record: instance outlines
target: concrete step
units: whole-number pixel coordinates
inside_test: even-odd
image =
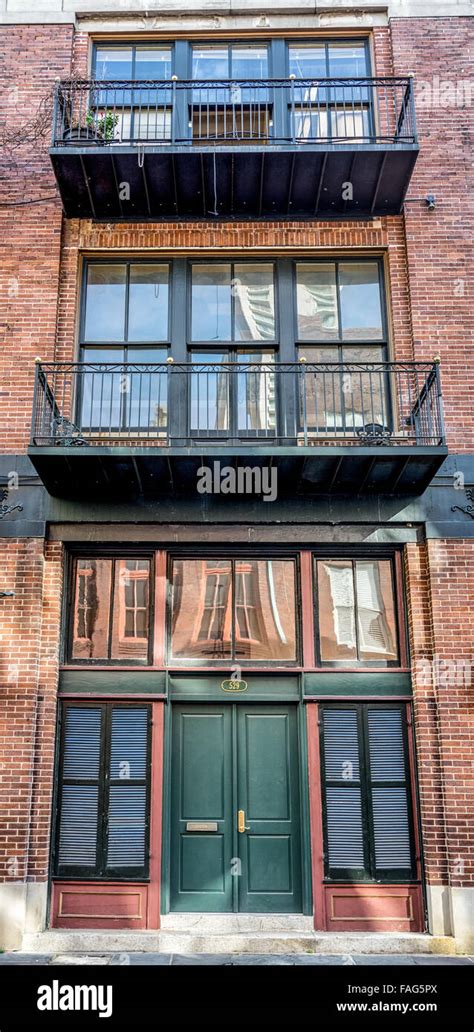
[[[224,934],[250,932],[286,932],[311,933],[313,929],[313,917],[299,914],[254,914],[234,913],[230,914],[190,913],[170,913],[161,916],[161,931],[172,932]]]
[[[142,931],[48,930],[41,933],[25,934],[21,951],[29,953],[60,955],[75,954],[88,955],[101,954],[154,953],[177,954],[262,954],[272,955],[298,953],[308,953],[342,955],[359,954],[456,954],[453,938],[411,933],[331,933],[292,929],[287,931],[245,931],[203,932],[166,929],[162,931]]]

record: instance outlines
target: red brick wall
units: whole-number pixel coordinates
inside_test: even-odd
[[[46,101],[56,78],[70,74],[72,26],[31,26],[4,26],[0,34],[2,65],[0,93],[0,438],[2,451],[12,452],[25,450],[29,435],[33,389],[35,356],[53,359],[56,329],[58,277],[62,224],[62,209],[48,153],[53,109]],[[45,134],[19,147],[8,146],[4,133],[10,138],[15,129],[26,131],[43,104],[45,112]],[[43,203],[27,204],[23,202],[44,197]]]
[[[431,540],[422,546],[407,545],[406,570],[414,691],[415,722],[418,754],[418,772],[427,880],[432,884],[468,885],[474,882],[474,717],[473,694],[474,662],[474,611],[470,601],[474,596],[474,541]]]
[[[474,122],[474,26],[471,18],[416,19],[392,19],[391,26],[394,72],[400,74],[411,71],[415,72],[415,104],[418,93],[417,120],[421,149],[407,197],[421,198],[432,192],[436,197],[436,210],[429,215],[424,204],[410,203],[405,206],[405,218],[411,314],[416,359],[424,360],[438,353],[442,358],[441,370],[449,442],[458,452],[474,451],[474,368],[472,360],[472,342],[474,330],[474,309],[472,287],[472,243],[474,231],[474,174],[472,161]],[[427,106],[427,83],[431,89],[432,106]],[[438,88],[439,79],[448,86]],[[461,91],[464,80],[468,83],[466,90]]]
[[[0,682],[2,702],[0,712],[0,880],[17,881],[27,878],[41,881],[47,877],[52,777],[54,753],[62,565],[62,545],[48,544],[39,539],[3,539],[0,543],[0,590],[13,590],[16,597],[0,599]]]

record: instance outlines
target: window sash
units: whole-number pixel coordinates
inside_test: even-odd
[[[330,556],[314,556],[313,579],[315,598],[315,630],[317,662],[320,667],[400,667],[402,654],[401,628],[398,609],[396,568],[393,558],[366,555],[355,558],[334,554]],[[342,602],[333,608],[335,613],[337,608],[341,634],[346,633],[346,640],[341,639],[333,646],[346,645],[352,649],[352,655],[342,658],[330,659],[322,654],[322,614],[327,611],[326,598],[322,597],[320,583],[320,569],[323,564],[345,564],[349,576],[350,586],[350,603],[346,607]],[[387,640],[387,653],[376,658],[367,658],[367,653],[376,650],[369,641],[368,636],[371,632],[373,642],[377,628],[373,629],[374,618],[368,626],[371,611],[376,619],[382,614],[377,609],[371,610],[363,604],[364,599],[359,588],[358,573],[364,563],[376,565],[380,573],[380,564],[389,565],[391,593],[387,599],[388,605],[385,631]],[[388,649],[390,633],[392,636],[392,653]]]
[[[416,875],[416,867],[408,744],[406,704],[398,703],[350,704],[322,704],[320,724],[325,878],[336,881],[380,881],[391,882],[413,880]],[[395,713],[399,716],[397,732],[390,742],[390,734],[379,740],[377,767],[372,771],[372,743],[377,739],[370,722],[381,723]],[[341,776],[335,776],[334,761],[330,763],[331,754],[336,755],[339,748],[342,760],[347,752],[355,763],[355,772],[345,771],[341,762]],[[354,729],[351,746],[344,742],[344,720]],[[351,836],[355,861],[352,866],[346,863]],[[386,759],[388,766],[385,773],[383,765]],[[398,749],[398,763],[393,759]],[[328,747],[328,727],[330,734]]]
[[[69,627],[67,638],[67,661],[72,664],[89,665],[148,665],[151,660],[153,644],[154,582],[154,562],[152,556],[110,556],[99,554],[83,556],[75,555],[71,564],[69,591],[70,604]],[[88,630],[88,609],[87,586],[92,574],[91,566],[81,569],[80,564],[85,562],[101,564],[107,579],[108,598],[98,596],[103,613],[100,629],[103,633],[102,655],[94,655],[95,647],[94,639],[77,633],[83,629]],[[146,636],[126,634],[127,624],[127,612],[145,612]],[[140,581],[146,584],[145,604],[127,605],[127,585],[131,585],[135,597],[137,589],[134,585]],[[146,569],[128,569],[123,563],[138,561],[147,563]],[[134,655],[132,643],[137,643],[139,655]],[[116,652],[121,648],[126,654],[119,656]],[[81,646],[84,653],[88,650],[90,654],[80,654]],[[86,584],[86,594],[82,589],[82,584]]]

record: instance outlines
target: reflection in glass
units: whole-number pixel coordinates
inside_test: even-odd
[[[317,78],[323,78],[327,76],[326,65],[326,57],[324,45],[318,46],[289,46],[289,73],[294,75],[298,78],[306,79]]]
[[[165,265],[141,264],[131,264],[130,269],[129,302],[128,340],[140,342],[151,341],[166,341],[169,335],[168,324],[168,289],[169,267]]]
[[[275,375],[272,369],[268,368],[274,361],[274,352],[245,352],[237,353],[237,363],[246,367],[237,373],[237,430],[242,431],[274,431],[276,426],[276,394]]]
[[[367,53],[364,44],[351,44],[340,43],[328,45],[328,76],[336,78],[357,78],[366,76],[369,74],[367,66]]]
[[[88,265],[87,274],[85,323],[84,340],[89,341],[123,341],[125,326],[126,266],[118,264],[97,264]]]
[[[273,264],[234,264],[233,273],[232,288],[235,301],[234,330],[233,340],[238,341],[263,340],[275,340],[274,279],[274,273]]]
[[[230,607],[232,574],[230,561],[188,559],[173,561],[172,588],[172,655],[176,658],[197,658],[210,659],[231,658],[231,612]]]
[[[229,429],[229,373],[226,366],[229,361],[229,356],[227,352],[193,352],[193,362],[197,367],[191,376],[191,401],[190,428],[191,432],[208,431],[223,431]]]
[[[297,267],[297,293],[298,337],[302,340],[329,340],[336,339],[338,334],[336,285],[335,265],[331,263],[311,263],[305,264],[299,263]]]
[[[168,377],[166,368],[155,372],[122,368],[124,363],[166,364],[167,349],[129,347],[125,349],[97,348],[83,348],[83,362],[88,363],[117,363],[116,369],[105,367],[80,372],[80,424],[82,429],[101,430],[113,429],[164,428],[167,424],[167,407]]]
[[[197,341],[230,341],[232,336],[231,323],[231,265],[198,265],[192,266],[192,340]]]
[[[111,658],[118,660],[148,660],[149,613],[149,590],[150,564],[149,560],[133,559],[119,559],[115,564],[114,606],[111,647]]]
[[[173,562],[172,612],[172,653],[175,658],[206,659],[232,658],[291,661],[296,658],[295,572],[293,560],[213,560],[186,559]]]
[[[318,560],[317,565],[318,599],[318,627],[321,662],[368,661],[394,662],[398,659],[394,594],[391,562],[387,560]]]
[[[305,414],[308,429],[322,432],[352,430],[374,423],[390,428],[391,424],[388,375],[380,365],[383,361],[383,350],[379,347],[324,347],[300,347],[299,356],[305,358],[307,363],[300,376],[300,418],[303,426]],[[350,363],[367,363],[374,368],[366,369],[350,368]],[[313,370],[309,364],[323,365],[322,369]],[[336,363],[334,367],[323,368],[326,363]]]
[[[381,303],[379,277],[379,265],[375,262],[352,262],[339,264],[342,334],[344,339],[379,340],[383,338]]]
[[[108,645],[111,581],[111,560],[97,559],[78,559],[76,565],[74,603],[72,658],[76,660],[99,660],[108,658]]]

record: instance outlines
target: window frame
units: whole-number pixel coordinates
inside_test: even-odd
[[[193,81],[214,81],[210,80],[193,79],[193,53],[195,49],[201,48],[227,49],[227,53],[228,75],[223,78],[233,81],[232,70],[232,49],[238,47],[249,48],[265,48],[267,52],[267,63],[268,73],[267,78],[272,78],[273,56],[273,39],[266,37],[260,39],[228,36],[228,38],[215,40],[207,37],[197,40],[193,39],[188,41],[189,50],[187,68],[188,66],[188,80]],[[217,82],[222,80],[216,79]]]
[[[96,39],[92,41],[91,56],[91,78],[95,80],[97,69],[97,54],[99,49],[113,48],[114,49],[132,49],[132,61],[131,66],[132,78],[128,81],[133,82],[141,82],[135,78],[134,73],[136,65],[136,52],[138,48],[162,50],[169,49],[171,53],[171,74],[174,74],[175,58],[175,40],[171,39],[146,39],[138,40],[137,38],[125,39],[115,39],[112,37],[105,39]]]
[[[319,704],[319,732],[322,822],[324,859],[324,883],[340,883],[345,882],[378,884],[416,882],[418,860],[416,848],[415,823],[416,813],[413,793],[409,735],[411,730],[408,715],[409,704],[399,701],[353,702],[349,699],[337,702],[325,701]],[[373,823],[372,788],[377,786],[378,782],[372,782],[370,775],[370,762],[368,728],[368,709],[395,709],[401,711],[404,769],[404,785],[407,797],[407,818],[411,860],[411,868],[376,868],[375,841]],[[361,800],[361,821],[363,837],[364,868],[331,868],[329,861],[326,788],[335,779],[327,779],[325,769],[324,728],[324,710],[352,710],[356,712],[357,721]]]
[[[191,551],[176,552],[168,551],[167,558],[166,601],[165,664],[168,669],[191,668],[198,669],[204,667],[220,669],[234,665],[249,669],[286,668],[292,670],[301,669],[303,641],[303,631],[301,617],[301,576],[299,554],[261,551],[253,555],[245,551],[231,552],[224,550],[203,552],[196,549]],[[295,595],[295,659],[260,659],[239,657],[235,655],[237,641],[235,633],[236,616],[235,567],[237,562],[278,561],[292,561],[294,573]],[[228,561],[231,565],[231,631],[229,656],[215,659],[207,657],[177,657],[172,654],[173,580],[173,564],[177,561],[196,561]],[[238,640],[250,642],[255,639],[239,638]]]
[[[285,37],[286,76],[290,75],[290,47],[305,47],[309,48],[314,47],[323,46],[325,50],[326,78],[332,77],[329,71],[329,47],[340,45],[363,45],[365,51],[366,65],[366,75],[361,77],[372,78],[372,69],[371,34],[368,32],[359,36],[349,36],[345,37],[324,35],[320,37],[316,35],[309,37]],[[350,76],[342,78],[352,78]]]
[[[155,623],[155,562],[156,550],[135,552],[98,550],[90,549],[86,551],[75,551],[70,553],[68,559],[68,567],[65,581],[66,597],[64,648],[63,660],[66,666],[105,667],[135,667],[139,668],[152,666],[153,659]],[[147,655],[146,659],[135,659],[128,657],[120,659],[111,658],[114,618],[115,582],[116,563],[122,560],[145,560],[150,563],[148,588],[149,594],[149,626]],[[110,609],[109,613],[107,647],[108,657],[99,659],[73,658],[76,574],[79,560],[108,560],[112,563],[111,588],[109,599]]]
[[[151,788],[152,772],[151,768],[153,723],[152,718],[152,703],[144,700],[119,702],[78,699],[60,700],[58,712],[57,754],[55,788],[56,800],[54,833],[52,837],[52,867],[54,880],[109,881],[125,882],[134,881],[149,881],[151,848],[150,837],[151,815]],[[121,868],[107,867],[108,831],[110,788],[116,779],[110,777],[112,714],[115,709],[146,709],[147,716],[146,779],[137,779],[136,784],[145,784],[145,862],[141,868],[129,868],[126,872]],[[98,709],[102,712],[99,763],[97,817],[96,862],[94,870],[88,872],[79,864],[59,865],[61,815],[63,798],[66,713],[67,708]],[[68,778],[68,782],[74,783],[74,779]],[[85,779],[81,779],[78,783],[83,784]]]
[[[131,348],[140,349],[159,349],[169,351],[172,339],[173,270],[173,260],[169,258],[162,259],[158,252],[155,258],[126,257],[120,258],[116,256],[116,252],[112,250],[109,257],[101,256],[97,258],[84,257],[81,284],[81,295],[79,313],[78,342],[79,360],[83,360],[81,356],[86,348],[122,349],[124,352]],[[167,335],[165,339],[152,341],[128,340],[130,277],[130,269],[132,265],[166,266],[168,270],[168,302]],[[107,265],[124,266],[126,271],[125,280],[124,327],[124,337],[123,341],[110,339],[105,341],[85,339],[85,329],[88,279],[88,271],[91,266]],[[122,361],[127,363],[127,356]]]
[[[297,352],[307,348],[336,348],[339,352],[339,363],[344,361],[341,353],[344,349],[359,346],[369,348],[379,348],[384,354],[382,361],[387,361],[390,342],[387,297],[387,288],[383,258],[380,254],[355,256],[336,255],[317,258],[294,258],[293,263],[293,279],[292,286],[294,333],[295,347]],[[343,338],[341,311],[340,282],[340,265],[360,265],[377,265],[381,316],[381,324],[382,336],[376,340],[366,340],[362,338]],[[299,337],[298,314],[298,265],[335,265],[336,308],[338,324],[337,335],[331,340],[318,340],[314,338],[303,338]]]

